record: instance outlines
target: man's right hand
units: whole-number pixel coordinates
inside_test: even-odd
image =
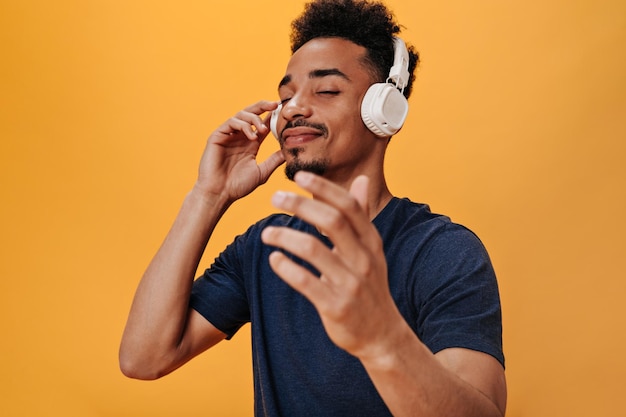
[[[276,151],[259,165],[256,159],[260,145],[270,132],[269,126],[270,112],[278,107],[278,102],[260,101],[239,112],[221,125],[210,135],[200,163],[198,179],[193,190],[199,191],[206,196],[216,197],[225,204],[229,204],[246,195],[268,180],[271,174],[285,161],[281,151]],[[260,116],[267,112],[264,118]]]
[[[187,196],[175,221],[166,238],[148,267],[137,288],[120,347],[120,367],[126,376],[142,379],[153,379],[169,373],[198,354],[224,339],[226,335],[189,307],[189,299],[194,277],[204,250],[219,219],[229,204],[246,195],[265,182],[276,168],[285,161],[281,152],[277,151],[259,165],[256,159],[259,147],[270,131],[266,124],[271,117],[268,113],[262,120],[261,115],[277,108],[277,102],[261,101],[242,110],[223,124],[209,137],[200,165],[198,179],[192,191]]]

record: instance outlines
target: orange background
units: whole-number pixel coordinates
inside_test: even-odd
[[[205,139],[215,126],[244,106],[260,99],[272,99],[288,58],[288,23],[300,12],[303,1],[272,0],[218,1],[54,1],[3,0],[0,4],[0,138],[1,223],[0,302],[0,416],[247,416],[253,408],[248,329],[159,382],[126,380],[117,369],[117,348],[136,283],[169,227],[194,177]],[[393,193],[426,203],[476,231],[487,245],[498,273],[503,301],[510,416],[624,416],[626,319],[625,298],[626,62],[626,4],[621,0],[567,0],[510,2],[453,0],[445,2],[389,0],[405,29],[404,38],[417,45],[423,58],[406,128],[390,143],[386,170]],[[290,187],[279,172],[267,185],[233,207],[221,223],[207,251],[203,268],[234,235],[272,210],[268,200],[274,189]],[[277,147],[268,141],[263,150],[264,156]]]

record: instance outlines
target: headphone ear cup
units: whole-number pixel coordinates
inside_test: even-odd
[[[386,137],[391,136],[399,131],[403,125],[408,113],[408,101],[400,91],[393,85],[389,83],[375,83],[367,91],[363,99],[361,106],[361,116],[364,123],[373,133],[380,137]]]
[[[279,135],[277,131],[277,126],[278,118],[282,108],[282,104],[280,104],[273,112],[272,110],[270,121],[270,129],[272,133],[276,139],[279,139]]]

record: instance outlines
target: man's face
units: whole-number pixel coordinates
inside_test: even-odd
[[[368,144],[376,139],[363,123],[360,114],[360,105],[366,90],[374,82],[363,61],[366,52],[364,48],[341,38],[317,38],[303,45],[292,57],[288,65],[285,76],[279,84],[279,95],[283,106],[277,124],[277,129],[280,135],[279,141],[286,159],[285,173],[291,180],[297,171],[303,169],[338,179],[349,175],[367,158],[370,151]]]

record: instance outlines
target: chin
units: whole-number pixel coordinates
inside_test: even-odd
[[[305,171],[313,173],[320,176],[324,175],[327,170],[328,166],[328,160],[323,160],[303,161],[296,159],[292,161],[287,163],[285,167],[285,175],[289,180],[293,181],[296,173],[300,171]]]

